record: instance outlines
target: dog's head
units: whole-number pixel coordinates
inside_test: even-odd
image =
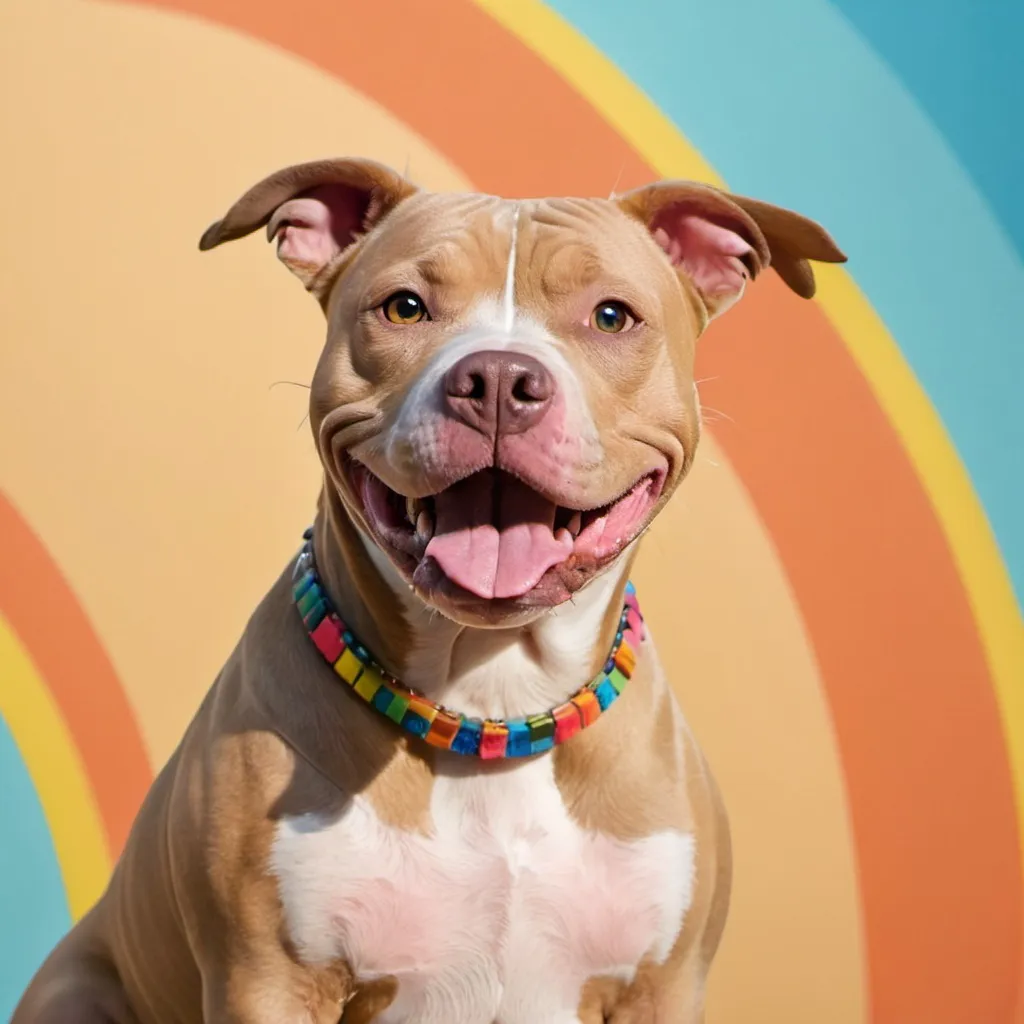
[[[512,201],[484,195],[430,194],[374,162],[346,158],[288,167],[255,186],[204,234],[199,247],[208,249],[266,226],[280,258],[318,299],[328,319],[327,340],[312,384],[310,421],[327,477],[353,520],[425,600],[460,621],[494,623],[561,603],[620,558],[652,521],[692,464],[700,426],[693,372],[695,342],[707,323],[740,298],[748,281],[771,263],[793,291],[810,298],[815,286],[808,259],[840,262],[844,257],[822,227],[794,213],[692,182],[661,182],[610,200],[565,198]]]

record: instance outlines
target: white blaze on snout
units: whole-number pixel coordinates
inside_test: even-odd
[[[408,491],[419,493],[428,488],[431,469],[448,463],[441,426],[445,418],[445,379],[449,370],[463,357],[481,351],[510,351],[532,356],[542,363],[554,379],[564,403],[564,436],[573,448],[573,462],[581,466],[599,464],[604,451],[589,407],[585,386],[566,355],[566,344],[517,304],[516,281],[522,205],[517,202],[512,204],[509,248],[502,290],[483,290],[463,316],[454,334],[426,363],[405,396],[394,421],[378,442],[396,481],[408,480]],[[500,220],[508,224],[508,206],[502,208]],[[566,461],[567,472],[575,468]]]
[[[460,329],[429,361],[415,380],[402,402],[397,416],[381,440],[385,456],[398,477],[407,476],[412,483],[422,468],[443,463],[446,455],[440,447],[440,425],[446,415],[444,401],[445,376],[462,357],[481,351],[510,351],[533,356],[541,362],[552,376],[564,400],[564,435],[575,445],[576,459],[581,465],[594,465],[602,460],[603,447],[587,400],[584,384],[565,355],[565,344],[520,308],[512,307],[512,330],[507,330],[508,315],[500,300],[484,294],[467,314]]]

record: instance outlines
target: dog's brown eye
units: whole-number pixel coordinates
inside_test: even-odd
[[[590,326],[604,333],[621,333],[635,325],[636,319],[625,304],[615,301],[606,301],[596,306],[591,315]]]
[[[383,304],[382,309],[387,320],[392,323],[406,325],[415,323],[425,319],[429,319],[424,302],[414,293],[407,291],[402,291],[390,296]]]

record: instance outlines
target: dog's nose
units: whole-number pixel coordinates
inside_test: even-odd
[[[468,425],[488,435],[504,435],[524,432],[538,423],[550,409],[555,392],[555,383],[550,373],[538,360],[530,356],[513,352],[485,351],[466,355],[451,367],[445,377],[445,400],[450,411]]]

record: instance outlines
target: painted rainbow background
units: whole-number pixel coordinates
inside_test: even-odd
[[[1014,128],[1024,101],[1024,6],[907,0],[550,0],[152,0],[6,0],[0,7],[0,123],[8,145],[0,207],[5,231],[0,347],[0,1018],[54,942],[99,894],[155,768],[165,760],[264,589],[296,547],[319,485],[300,388],[277,382],[309,380],[322,332],[316,308],[256,241],[200,257],[198,233],[253,181],[281,165],[324,155],[365,154],[394,164],[428,187],[521,194],[605,194],[664,176],[699,178],[800,210],[824,222],[851,257],[846,269],[824,268],[816,302],[800,303],[770,275],[704,338],[698,366],[710,427],[697,470],[647,542],[637,579],[653,629],[730,806],[738,858],[734,910],[712,981],[710,1023],[1024,1024],[1024,628],[1024,504],[1022,494],[1024,347],[1024,149]]]

